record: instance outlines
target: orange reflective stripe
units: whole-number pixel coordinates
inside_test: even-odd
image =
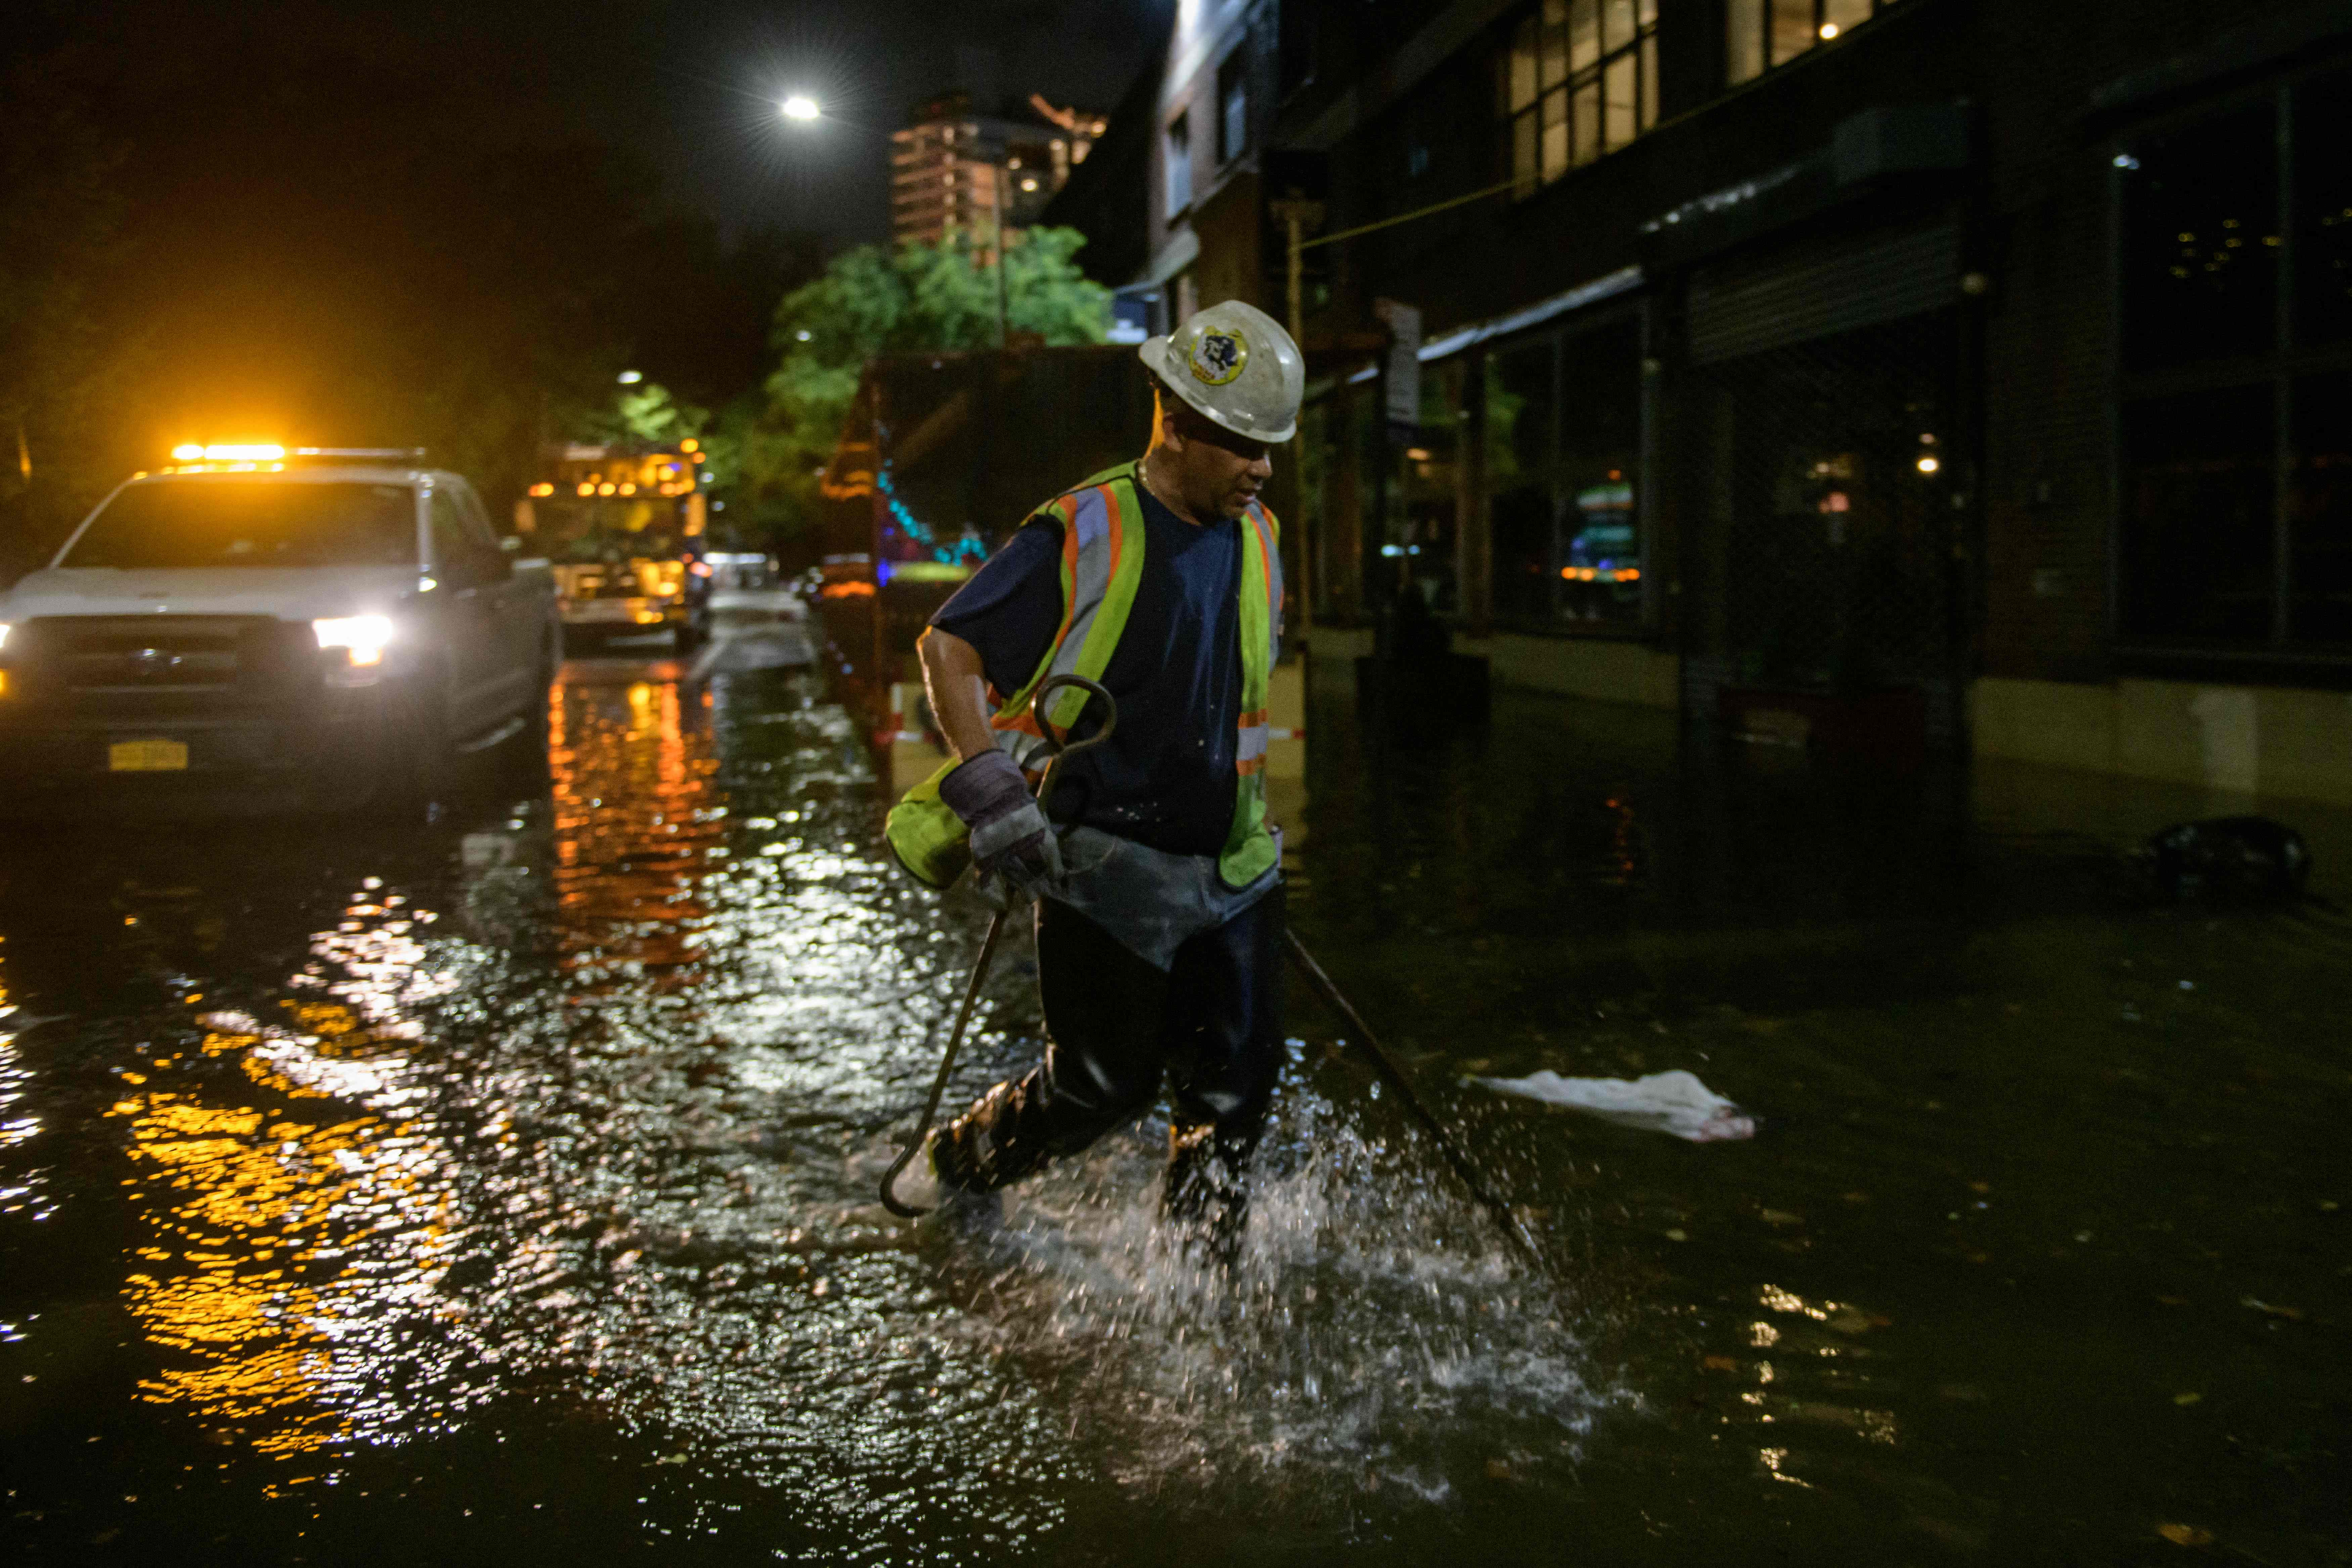
[[[1249,776],[1263,771],[1266,764],[1265,756],[1260,756],[1240,760],[1237,763],[1237,774],[1241,776]]]
[[[1104,500],[1108,522],[1109,552],[1109,578],[1116,580],[1125,540],[1124,519],[1116,490],[1111,484],[1097,486],[1097,492]]]
[[[1270,535],[1276,522],[1270,510],[1254,503],[1251,511],[1262,563],[1268,584],[1272,624],[1279,626],[1286,591],[1271,563],[1273,552]]]
[[[1242,714],[1238,721],[1238,728],[1249,728],[1265,724],[1268,721],[1267,711],[1264,709]]]

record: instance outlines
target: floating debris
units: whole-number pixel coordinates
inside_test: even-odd
[[[1687,1070],[1673,1069],[1633,1079],[1563,1078],[1547,1069],[1521,1079],[1478,1078],[1475,1080],[1500,1091],[1580,1110],[1617,1124],[1665,1132],[1693,1142],[1752,1139],[1759,1120],[1706,1087]]]

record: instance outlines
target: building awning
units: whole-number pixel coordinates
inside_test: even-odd
[[[1438,361],[1477,344],[1542,324],[1566,313],[1636,289],[1643,282],[1643,269],[1637,265],[1627,267],[1507,314],[1460,328],[1424,343],[1416,356],[1423,363]]]

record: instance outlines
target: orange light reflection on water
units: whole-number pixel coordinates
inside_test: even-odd
[[[221,1103],[141,1080],[107,1113],[129,1122],[132,1206],[148,1232],[125,1286],[125,1303],[154,1342],[181,1354],[139,1387],[148,1403],[184,1406],[214,1432],[276,1455],[299,1454],[373,1432],[367,1415],[383,1367],[370,1343],[388,1304],[418,1306],[446,1269],[451,1241],[437,1153],[392,1114],[336,1115],[354,1100],[397,1108],[405,1040],[362,1026],[357,1014],[337,1004],[290,1005],[285,1025],[228,1019],[202,1037],[201,1054],[236,1059],[272,1109]]]
[[[626,667],[620,679],[596,679],[593,666],[569,666],[551,696],[551,761],[554,804],[554,879],[562,911],[562,949],[566,968],[591,973],[622,964],[639,969],[658,991],[683,984],[682,969],[698,956],[688,940],[709,917],[700,885],[725,835],[723,799],[715,780],[719,763],[705,704],[682,697],[676,663]]]

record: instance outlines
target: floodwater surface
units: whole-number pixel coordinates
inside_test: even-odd
[[[411,827],[235,823],[10,829],[0,860],[0,1541],[26,1561],[1069,1563],[2164,1563],[2202,1552],[2282,1565],[2352,1560],[2352,922],[2330,910],[2161,906],[2135,896],[2115,851],[2162,823],[2249,802],[2020,769],[1905,785],[1844,780],[1676,742],[1671,721],[1629,710],[1506,695],[1484,731],[1379,742],[1321,700],[1293,922],[1546,1241],[1549,1273],[1515,1260],[1323,1012],[1293,988],[1291,1058],[1244,1252],[1231,1279],[1203,1275],[1154,1224],[1163,1123],[1147,1122],[977,1214],[902,1226],[873,1189],[927,1084],[987,911],[919,890],[889,866],[869,748],[818,675],[610,658],[568,664],[555,697],[550,783],[499,763],[439,822]],[[1693,1145],[1492,1093],[1474,1077],[1634,1075],[1685,1068],[1762,1119],[1753,1142]],[[960,1101],[1039,1051],[1033,962],[1007,945],[950,1098]],[[2312,837],[2324,891],[2352,893],[2345,815],[2268,803]]]

